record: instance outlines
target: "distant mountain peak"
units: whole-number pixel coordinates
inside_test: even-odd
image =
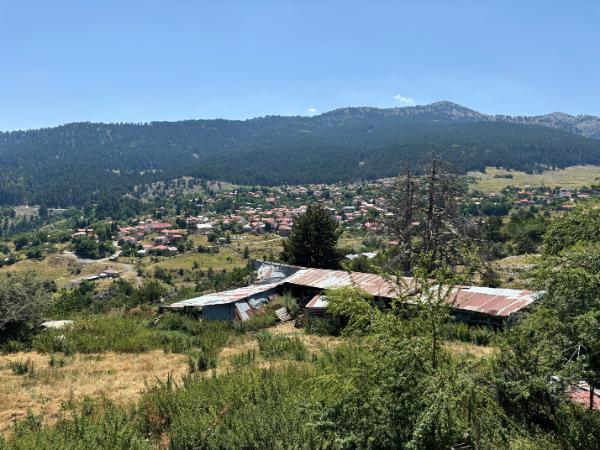
[[[530,116],[488,115],[450,101],[442,100],[430,104],[387,108],[365,107],[349,107],[339,108],[315,117],[321,117],[336,121],[357,120],[362,120],[370,117],[374,118],[385,117],[404,117],[422,121],[444,121],[455,122],[490,121],[549,127],[565,131],[587,137],[600,139],[600,118],[592,115],[573,115],[562,112],[554,112],[542,115]]]

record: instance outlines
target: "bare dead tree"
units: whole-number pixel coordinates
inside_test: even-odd
[[[476,225],[459,213],[458,202],[463,192],[460,178],[435,156],[431,156],[419,171],[406,167],[397,183],[388,196],[389,211],[393,214],[386,220],[385,228],[389,237],[398,243],[389,260],[389,269],[400,270],[406,275],[410,275],[416,262],[426,258],[429,262],[431,270],[443,264],[452,267],[465,263],[465,254],[471,254],[476,244]]]

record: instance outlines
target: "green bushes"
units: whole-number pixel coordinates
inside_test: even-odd
[[[42,426],[41,417],[30,414],[16,425],[11,439],[0,448],[19,450],[49,450],[56,449],[75,450],[116,449],[149,450],[155,447],[149,441],[136,430],[134,421],[131,413],[107,401],[96,401],[86,400],[75,410],[69,413],[70,417],[62,419],[52,428]]]
[[[496,337],[496,332],[490,328],[477,326],[471,326],[461,322],[451,322],[443,324],[441,334],[445,339],[454,340],[471,343],[478,345],[488,345],[492,343]]]
[[[24,342],[20,340],[9,340],[0,346],[0,352],[9,353],[16,353],[25,351],[28,349],[28,345]]]
[[[29,358],[25,361],[13,361],[9,362],[8,366],[14,374],[19,375],[26,375],[33,376],[35,373],[35,367],[33,362]]]
[[[305,331],[310,334],[314,334],[322,336],[339,336],[342,331],[341,321],[337,318],[329,316],[321,317],[309,316],[305,322]]]
[[[58,352],[69,354],[76,352],[85,353],[98,353],[108,351],[122,352],[126,353],[145,352],[163,346],[173,340],[175,336],[163,335],[148,327],[146,321],[140,318],[117,313],[112,313],[107,315],[95,316],[83,316],[77,319],[73,325],[61,330],[49,330],[42,332],[35,337],[33,343],[33,348],[38,351],[47,353]]]
[[[277,335],[273,335],[267,332],[262,332],[256,335],[261,353],[266,359],[277,358],[284,358],[302,361],[306,359],[306,350],[304,345],[301,340],[296,337],[290,337]]]
[[[235,354],[231,360],[232,365],[236,368],[239,368],[252,365],[256,360],[256,352],[253,350],[249,350],[240,354]]]
[[[451,444],[462,441],[469,430],[482,431],[470,438],[478,440],[474,448],[508,448],[507,443],[518,442],[540,442],[548,443],[546,448],[557,448],[553,434],[535,430],[530,434],[524,429],[513,430],[502,421],[510,420],[495,402],[494,383],[478,384],[489,376],[489,366],[480,362],[472,365],[465,361],[454,363],[450,360],[435,371],[426,365],[428,343],[402,335],[389,334],[372,340],[351,341],[323,354],[312,364],[277,365],[277,368],[261,369],[251,364],[254,357],[251,352],[240,357],[236,370],[209,377],[186,376],[178,385],[171,378],[150,388],[134,408],[118,408],[106,401],[85,401],[55,426],[45,427],[37,416],[31,416],[20,423],[12,437],[4,445],[7,449],[94,448],[168,448],[177,449],[238,448],[382,448],[448,448]],[[575,406],[556,409],[560,422],[570,428],[561,432],[571,442],[582,442],[569,448],[597,448],[598,441],[589,430],[597,429],[599,418]],[[261,333],[259,338],[265,349],[289,348],[293,339]],[[271,355],[290,355],[276,349]],[[568,423],[562,416],[567,414],[572,419]]]
[[[283,307],[285,307],[287,311],[293,319],[300,314],[301,310],[298,304],[297,299],[287,292],[286,294],[272,298],[267,308],[274,311]]]
[[[4,344],[9,341],[17,341],[28,342],[35,327],[41,319],[43,306],[49,301],[51,293],[48,284],[38,279],[34,273],[0,275],[0,345]]]
[[[208,353],[215,353],[226,344],[232,332],[231,325],[219,322],[198,321],[188,317],[169,314],[162,318],[156,327],[151,326],[150,317],[113,312],[109,314],[96,316],[82,316],[76,319],[74,324],[64,329],[42,331],[33,339],[33,348],[37,351],[45,353],[99,353],[109,351],[128,353],[138,353],[162,348],[165,352],[184,353],[193,348],[198,348]]]
[[[274,313],[265,311],[263,314],[259,314],[251,317],[248,320],[239,322],[234,325],[235,329],[240,333],[243,333],[261,330],[261,329],[268,328],[276,324],[278,320]]]
[[[210,369],[216,368],[217,364],[217,355],[213,352],[209,353],[205,351],[201,350],[191,350],[188,354],[188,364],[190,373],[197,372],[204,372]]]
[[[172,449],[245,448],[319,448],[313,436],[316,432],[309,424],[312,416],[303,407],[308,407],[310,400],[306,387],[310,372],[304,369],[290,368],[279,370],[262,370],[255,368],[245,368],[218,376],[201,379],[190,377],[177,387],[170,383],[164,383],[150,390],[145,396],[138,409],[140,430],[155,437],[167,434]]]
[[[52,354],[48,362],[49,367],[52,368],[61,368],[65,366],[66,364],[66,359],[53,354]]]

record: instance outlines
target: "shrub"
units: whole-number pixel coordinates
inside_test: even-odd
[[[26,351],[28,349],[28,345],[24,342],[19,340],[8,340],[6,343],[1,346],[0,347],[0,351],[7,353],[14,353]]]
[[[19,375],[28,375],[33,376],[35,373],[35,367],[33,362],[29,359],[25,360],[27,361],[22,361],[18,360],[9,362],[8,366],[14,374]]]
[[[264,311],[264,313],[253,316],[248,319],[249,320],[239,322],[234,325],[235,329],[239,332],[242,333],[261,330],[261,329],[268,328],[274,325],[278,322],[278,319],[273,312]]]
[[[309,316],[305,322],[305,332],[310,334],[314,334],[324,336],[340,336],[342,329],[341,322],[336,318],[329,316],[321,317]]]
[[[204,372],[210,369],[216,368],[217,363],[217,359],[215,354],[210,354],[204,351],[200,350],[193,350],[188,353],[188,364],[190,372],[191,373],[198,371],[200,372]]]
[[[46,330],[39,333],[33,340],[33,348],[39,352],[48,353],[60,353],[71,354],[75,352],[86,353],[98,353],[108,351],[127,353],[144,352],[161,348],[171,352],[185,353],[192,347],[197,346],[206,349],[214,349],[225,345],[230,334],[229,327],[223,324],[202,323],[187,321],[185,326],[181,326],[182,330],[170,330],[169,328],[173,323],[157,327],[150,326],[150,317],[143,315],[129,315],[117,312],[104,315],[90,316],[80,316],[71,327],[60,330]]]
[[[301,310],[296,299],[291,295],[291,294],[287,293],[281,296],[275,296],[268,305],[270,309],[274,311],[280,308],[284,306],[292,318],[296,317],[300,314]]]
[[[253,350],[249,350],[240,354],[233,355],[231,362],[234,367],[239,368],[252,365],[256,359],[256,352]]]
[[[443,325],[441,332],[441,335],[445,338],[451,340],[457,340],[465,342],[472,343],[479,345],[488,345],[496,338],[496,332],[490,328],[478,326],[471,326],[461,322],[451,322]]]
[[[289,337],[277,335],[273,335],[267,332],[262,332],[257,335],[257,338],[261,354],[267,358],[287,358],[300,361],[304,360],[306,357],[306,350],[304,345],[300,339],[296,337],[291,338]]]
[[[39,280],[32,274],[16,275],[12,274],[8,276],[0,276],[0,343],[10,340],[29,340],[32,328],[36,326],[40,320],[43,305],[49,301],[49,293],[47,285]]]
[[[135,428],[135,423],[132,416],[124,409],[118,407],[107,401],[88,401],[84,402],[69,415],[72,417],[62,419],[52,428],[43,428],[41,417],[30,414],[15,425],[13,435],[8,441],[7,448],[14,449],[90,449],[121,449],[142,450],[154,448],[145,437],[139,435]]]
[[[52,354],[48,362],[49,367],[54,368],[61,368],[65,366],[66,364],[66,360],[54,354]]]

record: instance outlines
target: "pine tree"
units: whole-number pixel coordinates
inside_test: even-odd
[[[288,240],[284,242],[284,250],[282,254],[282,259],[292,264],[309,267],[322,268],[338,268],[341,256],[337,248],[337,243],[341,233],[336,221],[319,205],[310,205],[304,214],[297,217],[292,228],[292,232]]]

